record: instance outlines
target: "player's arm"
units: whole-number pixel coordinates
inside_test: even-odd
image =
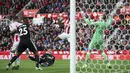
[[[11,35],[17,32],[17,28],[13,28],[10,24],[9,26],[10,32]]]
[[[93,20],[89,19],[84,19],[86,23],[86,24],[91,25],[98,25],[102,23],[102,22],[99,21],[95,22]]]
[[[102,23],[102,22],[99,21],[95,22],[94,21],[94,20],[86,18],[85,15],[85,14],[82,10],[81,12],[82,16],[84,20],[86,23],[85,25],[98,25]]]
[[[35,34],[40,34],[40,33],[36,31],[32,26],[31,28],[32,24],[27,25],[29,26],[29,31]]]
[[[37,34],[39,33],[32,28],[28,29],[33,33]]]
[[[112,12],[113,14],[111,14],[109,15],[107,20],[106,21],[105,27],[106,26],[107,27],[112,24],[113,20],[113,18],[114,11]]]
[[[55,23],[61,28],[64,27],[64,23],[63,20],[59,20]]]
[[[115,6],[113,11],[112,11],[108,17],[107,21],[106,22],[106,26],[112,25],[111,24],[113,20],[113,16],[115,15],[118,8],[122,8],[123,4],[122,1],[119,1]]]

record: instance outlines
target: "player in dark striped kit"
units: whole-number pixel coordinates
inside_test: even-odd
[[[15,56],[12,58],[6,67],[6,70],[8,70],[10,66],[23,52],[28,48],[29,48],[29,50],[33,52],[35,56],[36,64],[36,70],[42,70],[39,66],[39,60],[38,51],[35,45],[32,41],[30,37],[30,31],[32,30],[29,30],[29,26],[28,19],[27,18],[23,18],[24,23],[21,25],[16,29],[14,30],[17,30],[19,34],[20,38],[20,42],[18,48],[18,49]]]

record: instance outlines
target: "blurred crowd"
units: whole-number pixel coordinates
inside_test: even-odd
[[[45,50],[49,49],[58,50],[69,50],[70,46],[69,47],[69,42],[66,40],[62,40],[58,42],[54,42],[54,38],[56,37],[64,31],[64,27],[59,27],[55,21],[51,18],[44,18],[44,22],[40,25],[34,24],[30,27],[32,28],[38,32],[40,33],[38,34],[31,33],[32,38],[36,45],[39,50]],[[19,0],[21,1],[15,0],[2,0],[4,1],[0,1],[0,14],[8,14],[12,12],[8,11],[12,9],[14,14],[15,9],[17,11],[24,7],[28,2],[30,4],[26,6],[26,9],[39,9],[38,13],[56,13],[69,12],[69,0],[31,0],[31,3],[30,0]],[[117,15],[119,16],[120,20],[113,22],[111,26],[107,29],[104,31],[105,35],[104,42],[107,42],[105,48],[109,50],[116,50],[114,49],[122,50],[126,49],[129,50],[130,48],[130,26],[127,24],[130,24],[129,21],[125,20],[125,15],[119,13],[119,11],[117,11]],[[108,2],[108,0],[105,0],[104,4],[102,0],[76,0],[76,11],[79,12],[81,7],[85,12],[86,8],[88,12],[105,12],[105,14],[109,14],[113,7],[116,3],[119,0],[111,0],[111,3]],[[87,50],[88,48],[88,46],[95,31],[95,26],[93,25],[88,25],[84,26],[85,22],[81,19],[76,22],[76,45],[77,43],[76,49],[79,50]],[[1,43],[0,41],[0,48],[2,48],[1,51],[6,51],[10,48],[11,44],[11,39],[9,38],[4,38],[3,38]],[[130,0],[124,0],[128,2],[130,1]],[[84,3],[87,1],[89,4]],[[92,16],[91,18],[93,18]],[[87,18],[87,15],[86,16]]]
[[[49,49],[58,50],[68,50],[70,49],[69,42],[67,40],[63,40],[56,42],[54,42],[54,38],[55,38],[60,34],[63,32],[64,32],[64,27],[56,27],[59,25],[52,20],[54,19],[44,19],[44,23],[43,23],[40,25],[35,25],[37,24],[30,26],[36,31],[40,33],[38,34],[31,33],[31,36],[36,45],[39,51],[40,50],[45,50]],[[109,45],[104,46],[107,48],[105,49],[111,50],[116,50],[114,49],[122,50],[126,50],[124,49],[129,50],[130,48],[130,27],[129,25],[119,24],[115,24],[114,26],[114,24],[109,27],[109,28],[104,31],[105,35],[105,37],[104,42],[108,41],[110,41],[106,43]],[[79,50],[87,50],[88,48],[88,46],[95,31],[94,25],[88,25],[84,26],[84,22],[85,21],[81,20],[75,24],[77,25],[76,29],[76,39],[77,43],[76,41],[77,46],[76,49]],[[1,51],[6,51],[10,48],[11,44],[11,39],[9,38],[3,38],[2,40],[4,41],[0,42],[0,48],[2,48]],[[112,36],[112,38],[108,38],[110,37]],[[116,34],[115,32],[116,30]],[[108,39],[110,40],[107,40]]]
[[[40,34],[36,35],[32,33],[32,37],[34,38],[34,42],[35,41],[37,46],[39,50],[45,50],[49,49],[58,50],[69,50],[69,44],[67,40],[62,40],[58,42],[54,42],[54,38],[55,38],[60,34],[63,32],[64,32],[64,27],[55,27],[59,25],[52,20],[54,19],[44,19],[44,23],[43,23],[40,25],[35,25],[35,24],[31,27],[33,28],[38,32],[41,34],[39,35]]]
[[[69,50],[69,42],[67,40],[63,40],[56,42],[54,42],[54,38],[55,38],[64,31],[64,27],[56,27],[59,25],[54,22],[53,23],[53,19],[44,19],[44,23],[40,24],[42,25],[33,24],[29,27],[35,30],[35,31],[39,33],[40,34],[31,33],[31,37],[35,43],[39,51],[40,50],[45,50],[49,49],[58,50]],[[5,37],[4,37],[1,39],[0,46],[1,49],[0,50],[3,51],[8,51],[10,48],[12,43],[11,42],[11,38],[8,37],[12,37],[10,35]],[[7,33],[2,33],[2,35],[4,35]]]
[[[13,16],[19,12],[30,0],[0,0],[0,14]]]
[[[30,6],[27,6],[27,9],[39,9],[38,13],[58,13],[65,12],[69,12],[69,1],[71,0],[39,0],[41,1],[37,0],[32,0],[32,2]]]
[[[0,14],[5,15],[13,16],[23,9],[25,8],[26,9],[40,9],[38,13],[50,13],[54,12],[57,13],[64,12],[68,12],[69,8],[69,0],[0,0]]]

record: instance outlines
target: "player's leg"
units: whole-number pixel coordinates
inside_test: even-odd
[[[15,62],[13,62],[12,65],[12,70],[16,69],[15,68]],[[14,57],[14,53],[12,52],[10,52],[11,58]]]
[[[18,47],[20,40],[18,41],[13,42],[13,44],[11,48],[12,55],[13,54],[15,54],[18,48]],[[18,57],[16,61],[16,65],[15,67],[15,62],[14,61],[12,65],[14,65],[12,68],[13,69],[19,69],[20,61],[20,57]]]
[[[25,52],[26,52],[27,57],[30,56],[29,52],[29,48],[27,48]]]
[[[11,47],[10,52],[11,58],[14,57],[15,52],[16,50],[15,43],[14,41]],[[12,65],[12,70],[16,69],[15,68],[15,62],[13,62]]]
[[[57,41],[65,39],[66,38],[65,34],[66,36],[66,33],[63,33],[59,35],[54,39],[54,42],[58,42]]]
[[[105,62],[110,69],[111,67],[111,66],[110,62],[107,57],[106,53],[104,51],[100,51],[103,58],[104,58]]]
[[[88,47],[88,52],[87,52],[85,61],[87,62],[90,56],[91,52],[91,50],[95,49],[94,48],[95,43],[96,45],[96,40],[91,40],[91,41]]]
[[[29,59],[33,61],[37,61],[36,60],[34,57],[30,56],[28,56]]]
[[[18,48],[15,56],[11,58],[10,62],[7,64],[6,69],[7,70],[8,70],[10,66],[22,53],[23,52],[25,51],[25,48],[22,42],[20,42],[20,45],[19,43]]]
[[[29,59],[36,62],[35,57],[29,55],[29,49],[26,49],[26,54]],[[40,61],[39,62],[40,64]]]
[[[23,53],[21,52],[17,52],[15,56],[13,57],[12,58],[8,64],[7,63],[6,70],[8,70],[11,64]]]
[[[96,42],[98,42],[96,46],[96,49],[98,49],[106,62],[108,60],[107,57],[106,53],[104,52],[105,46],[104,48],[105,43],[104,45],[104,41],[105,40],[101,39]]]
[[[30,50],[26,49],[26,54],[29,59],[33,61],[36,61],[35,58],[29,55],[29,51]]]
[[[56,42],[63,39],[61,39],[61,38],[57,36],[54,40],[54,42]]]
[[[17,67],[16,65],[16,69],[19,69],[20,65],[20,56],[19,56],[16,61]]]
[[[17,64],[16,69],[19,69],[20,63],[20,56],[19,56],[16,61],[16,66]],[[18,46],[20,41],[21,40],[17,41],[16,45],[16,49],[18,49]]]
[[[66,34],[65,36],[67,39],[69,43],[70,41],[70,34]]]
[[[94,47],[95,42],[96,41],[92,40],[89,45],[88,48],[87,55],[86,53],[85,64],[81,67],[83,68],[87,67],[87,63],[90,56],[91,52]]]
[[[39,67],[39,60],[38,51],[31,51],[33,52],[35,56],[36,66],[36,70],[41,70],[43,69]]]
[[[36,66],[36,70],[41,70],[43,69],[39,67],[39,59],[38,52],[37,48],[34,43],[30,40],[30,42],[29,40],[27,47],[28,45],[29,50],[33,52],[35,56]]]
[[[91,50],[88,50],[86,55],[85,62],[85,64],[81,67],[84,68],[88,66],[87,64],[89,63],[87,63],[91,53]]]
[[[111,65],[109,60],[108,59],[107,55],[104,51],[105,47],[104,46],[104,42],[103,42],[101,43],[100,44],[100,50],[99,50],[106,63],[109,68],[111,68]]]

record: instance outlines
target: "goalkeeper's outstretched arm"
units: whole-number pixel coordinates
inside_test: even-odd
[[[85,25],[97,25],[103,23],[99,21],[95,22],[93,21],[95,20],[90,19],[85,17],[85,14],[82,10],[81,13],[84,20],[86,23]]]
[[[112,21],[113,21],[113,17],[116,13],[117,9],[124,7],[123,6],[123,1],[125,0],[120,0],[115,6],[113,9],[114,9],[110,14],[108,17],[108,19],[106,21],[106,27],[110,25],[111,25]]]
[[[107,21],[106,19],[106,24],[104,24],[106,27],[110,25],[111,25],[111,24],[113,20],[113,15],[116,13],[117,9],[122,7],[123,5],[123,0],[119,1],[115,6],[114,9],[110,14],[108,17]],[[86,23],[85,25],[89,24],[87,25],[94,25],[92,24],[96,25],[99,25],[103,23],[103,22],[100,21],[94,22],[94,20],[88,19],[85,17],[85,13],[81,10],[81,13],[83,18]]]

